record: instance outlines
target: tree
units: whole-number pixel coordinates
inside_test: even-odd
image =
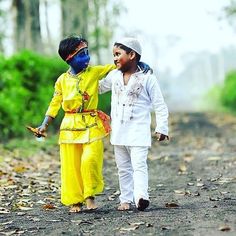
[[[231,0],[229,4],[230,5],[228,5],[224,8],[224,12],[230,24],[235,28],[236,24],[236,0]]]
[[[73,34],[76,34],[81,35],[86,38],[87,38],[88,34],[88,0],[61,0],[62,12],[62,33],[63,37]]]
[[[101,64],[102,60],[102,53],[105,48],[105,50],[109,47],[109,43],[114,33],[114,31],[116,24],[116,20],[122,10],[124,10],[122,4],[118,4],[112,1],[106,0],[89,0],[89,17],[90,22],[89,26],[89,36],[91,36],[91,43],[92,41],[91,50],[95,53],[96,57],[96,62]]]
[[[40,29],[39,6],[39,0],[29,1],[31,0],[13,0],[12,4],[12,8],[14,15],[14,23],[15,21],[14,28],[15,28],[14,33],[15,31],[14,40],[14,46],[16,51],[20,50],[25,48],[33,50],[37,52],[42,52],[42,42]]]
[[[93,54],[94,52],[96,59],[96,63],[102,63],[102,53],[104,49],[107,50],[111,38],[112,38],[116,24],[116,20],[119,15],[121,10],[123,9],[121,4],[119,2],[119,8],[117,3],[115,3],[111,0],[61,0],[62,16],[62,33],[63,37],[73,34],[83,35],[82,36],[89,40],[90,49]]]

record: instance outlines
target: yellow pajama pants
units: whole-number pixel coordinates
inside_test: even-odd
[[[85,199],[90,196],[93,196],[103,191],[103,187],[104,187],[102,171],[103,163],[103,145],[102,140],[98,140],[93,142],[84,144],[60,144],[61,171],[61,202],[65,205],[70,205],[84,202]]]

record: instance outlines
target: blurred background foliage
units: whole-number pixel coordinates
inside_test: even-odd
[[[0,110],[1,114],[0,119],[1,139],[6,139],[14,137],[22,137],[26,132],[25,125],[36,125],[40,124],[44,116],[45,112],[53,93],[54,85],[56,79],[67,67],[65,63],[61,60],[59,58],[43,56],[30,51],[24,51],[18,53],[9,58],[2,58],[0,65],[1,70],[0,95]]]
[[[221,96],[221,100],[222,104],[231,110],[235,112],[236,112],[236,71],[230,71],[226,76],[223,87],[222,86]]]
[[[116,27],[118,23],[120,14],[126,10],[120,1],[108,0],[33,0],[0,0],[0,47],[1,51],[0,62],[0,142],[5,142],[13,138],[22,138],[30,135],[25,128],[25,125],[38,126],[42,120],[53,93],[54,84],[59,75],[69,68],[56,54],[59,40],[55,40],[50,27],[50,19],[55,16],[49,14],[55,10],[61,12],[56,31],[61,39],[71,34],[80,34],[89,40],[89,46],[93,64],[98,63],[110,62],[111,52],[111,47],[110,43],[114,35]],[[230,71],[226,76],[223,84],[217,87],[214,92],[218,97],[220,104],[224,106],[231,111],[236,112],[236,71]],[[225,16],[235,28],[236,1],[230,1],[228,5],[224,10]],[[99,103],[99,108],[109,113],[110,105],[110,93],[100,96]],[[49,131],[55,133],[58,129],[63,113],[61,112],[53,123]]]
[[[40,55],[31,51],[26,51],[26,50],[16,54],[9,58],[5,58],[1,55],[0,66],[1,73],[0,86],[0,119],[1,141],[5,141],[10,138],[26,136],[28,132],[25,128],[26,125],[30,125],[35,126],[41,123],[49,103],[52,97],[54,89],[54,84],[56,80],[62,73],[68,69],[67,64],[58,57],[48,57]],[[99,104],[99,108],[109,113],[110,101],[110,94],[106,94],[101,96]],[[51,131],[57,131],[63,114],[61,112],[52,124]]]
[[[89,41],[89,49],[92,56],[92,64],[101,63],[106,56],[111,54],[110,49],[110,41],[112,37],[117,18],[122,10],[122,5],[110,0],[36,0],[0,0],[0,48],[2,53],[0,56],[0,69],[1,73],[0,78],[0,142],[5,142],[10,139],[27,137],[31,134],[25,129],[25,125],[38,126],[42,121],[48,105],[52,97],[54,88],[54,84],[59,75],[68,69],[68,65],[60,59],[57,53],[59,41],[66,36],[74,34],[81,35]],[[99,108],[109,113],[110,105],[110,94],[108,93],[99,97]],[[59,40],[55,40],[50,27],[50,18],[55,17],[60,14],[60,20],[56,26]],[[59,125],[63,115],[62,110],[53,123],[49,130],[54,133],[59,129]],[[57,13],[54,17],[55,10]]]

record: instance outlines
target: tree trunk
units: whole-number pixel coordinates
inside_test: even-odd
[[[42,44],[41,32],[40,25],[39,5],[39,0],[33,0],[35,1],[30,1],[29,8],[30,6],[30,16],[29,14],[30,23],[31,49],[32,49],[38,52],[42,52],[43,49]]]
[[[73,34],[80,35],[87,39],[88,35],[88,0],[61,0],[62,12],[62,33],[63,37],[65,37]]]
[[[12,7],[14,12],[15,18],[15,30],[14,41],[15,51],[18,51],[25,48],[37,51],[38,52],[42,52],[42,42],[40,29],[39,6],[39,0],[29,1],[31,0],[13,0],[13,4]]]

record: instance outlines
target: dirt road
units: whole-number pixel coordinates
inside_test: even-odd
[[[0,170],[0,199],[1,203],[0,210],[0,235],[182,235],[236,235],[236,117],[224,114],[204,113],[176,113],[170,115],[170,142],[162,143],[154,142],[148,158],[150,182],[150,195],[151,205],[144,213],[133,209],[127,212],[118,212],[116,208],[118,203],[118,180],[112,149],[107,140],[105,147],[104,174],[106,186],[104,193],[96,198],[99,206],[98,211],[75,214],[69,213],[67,207],[60,205],[59,186],[59,174],[58,147],[49,151],[40,150],[33,156],[27,159],[18,155],[17,150],[13,152],[4,151],[1,155]]]

